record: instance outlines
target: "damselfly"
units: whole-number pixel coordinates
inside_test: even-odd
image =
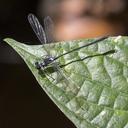
[[[50,17],[49,16],[45,18],[44,19],[44,28],[43,28],[38,20],[35,15],[31,14],[28,15],[28,20],[33,30],[42,44],[43,44],[43,47],[46,52],[46,56],[44,57],[43,57],[42,61],[36,61],[35,64],[36,68],[40,70],[41,68],[45,75],[46,75],[51,78],[52,78],[46,71],[45,73],[45,68],[46,70],[49,65],[54,69],[54,71],[59,73],[59,77],[60,76],[67,80],[66,82],[69,81],[71,85],[71,81],[69,79],[69,76],[67,79],[66,76],[62,71],[61,68],[62,68],[67,65],[77,61],[81,61],[85,59],[90,57],[90,58],[95,56],[99,56],[107,54],[107,52],[102,54],[98,54],[82,58],[82,59],[72,61],[64,65],[61,65],[56,62],[56,60],[63,56],[64,56],[80,49],[94,44],[99,42],[107,38],[108,37],[103,37],[96,40],[88,44],[86,44],[82,46],[71,50],[56,57],[51,55],[50,52],[51,49],[46,49],[44,45],[44,44],[49,43],[51,43],[53,41],[53,37],[52,33],[53,27],[54,26],[52,21]],[[109,55],[109,52],[113,52],[111,51],[108,52]],[[53,78],[54,80],[56,79],[54,78]],[[75,83],[74,86],[76,86]]]
[[[31,14],[29,14],[28,17],[29,22],[33,30],[42,44],[51,43],[53,40],[53,36],[52,32],[54,31],[52,31],[54,27],[53,22],[49,16],[45,18],[44,19],[44,30],[43,28],[38,20],[35,15]],[[46,67],[54,62],[56,61],[54,60],[56,60],[63,56],[73,52],[85,47],[92,45],[101,41],[107,38],[108,37],[103,37],[101,38],[100,38],[88,44],[82,45],[84,46],[79,47],[67,52],[60,55],[56,57],[54,57],[51,55],[50,54],[48,48],[47,50],[43,44],[43,46],[45,50],[47,53],[47,54],[43,60],[42,62],[36,62],[35,64],[37,69],[46,68]],[[82,61],[83,59],[87,59],[85,58],[78,60],[75,61]],[[89,56],[92,57],[94,56]],[[75,62],[74,60],[73,62]]]

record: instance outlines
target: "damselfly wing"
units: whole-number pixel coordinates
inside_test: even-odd
[[[63,80],[63,82],[66,88],[70,88],[70,86],[68,85],[72,84],[70,80],[70,84],[69,82],[69,79],[66,78],[66,76],[61,69],[55,59],[56,58],[51,55],[50,56],[50,52],[49,50],[51,49],[46,49],[44,45],[44,44],[49,43],[51,42],[49,41],[53,41],[52,35],[53,23],[50,17],[46,17],[44,20],[44,24],[45,28],[44,30],[43,28],[39,22],[35,15],[31,14],[28,15],[28,20],[33,30],[42,44],[43,44],[43,47],[47,53],[46,55],[41,62],[36,62],[35,64],[36,68],[42,71],[43,71],[43,72],[48,78],[52,78],[52,80],[56,81],[57,85],[59,82],[57,81],[61,80],[61,84]],[[56,77],[54,73],[54,75],[55,77],[50,76],[50,74],[46,71],[48,70],[45,70],[50,64],[51,66],[54,70],[54,71],[57,75]],[[68,90],[72,90],[74,89],[70,89]],[[58,79],[59,77],[59,80]],[[75,87],[74,88],[75,90]]]
[[[51,31],[53,31],[50,29],[53,29],[53,23],[50,17],[49,16],[44,19],[45,31],[42,26],[38,20],[35,15],[31,14],[28,15],[28,20],[32,28],[39,40],[42,44],[51,43],[49,42],[53,40],[52,37]],[[42,62],[36,62],[35,64],[37,69],[39,69],[44,68],[48,66],[48,64],[52,63],[54,61],[54,57],[51,56],[49,50],[46,49],[44,45],[43,46],[43,47],[47,53],[48,54],[44,57]],[[49,36],[47,35],[50,34]]]

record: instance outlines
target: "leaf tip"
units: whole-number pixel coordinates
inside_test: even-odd
[[[12,46],[13,45],[16,43],[18,43],[13,39],[9,38],[5,38],[4,40],[3,38],[3,41]]]
[[[11,42],[9,41],[13,39],[9,38],[6,38],[4,39],[3,40],[3,41],[9,43],[7,42]]]

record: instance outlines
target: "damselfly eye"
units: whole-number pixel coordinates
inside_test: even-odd
[[[41,67],[39,63],[40,62],[35,62],[35,65],[37,69],[41,69]]]

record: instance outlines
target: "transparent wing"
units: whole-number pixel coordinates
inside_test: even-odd
[[[54,42],[54,35],[53,37],[54,33],[53,32],[54,28],[54,24],[52,20],[48,15],[46,18],[45,16],[44,22],[44,26],[46,37],[48,43]]]
[[[46,36],[43,28],[34,14],[29,14],[28,16],[28,20],[33,30],[42,44],[47,43]]]

